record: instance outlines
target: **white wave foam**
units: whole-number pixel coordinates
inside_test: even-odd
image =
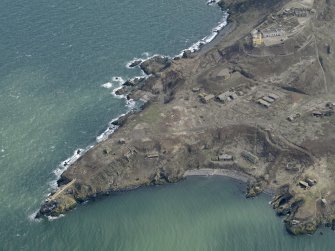
[[[75,150],[72,156],[61,162],[58,167],[53,172],[56,177],[56,179],[51,181],[49,184],[52,189],[55,190],[58,186],[57,181],[60,177],[63,172],[74,163],[84,154],[90,149],[94,146],[92,145],[91,145],[84,149],[82,149],[80,148]]]
[[[113,78],[112,76],[112,81],[118,83],[119,84],[123,84],[125,81],[122,77],[118,76],[114,76]]]
[[[78,149],[74,151],[73,155],[61,163],[62,168],[63,167],[66,167],[72,165],[76,160],[80,158],[85,151],[85,149]],[[55,174],[57,174],[56,172]]]
[[[113,87],[113,83],[109,82],[106,83],[101,85],[103,87],[107,89],[109,89]]]
[[[119,86],[113,89],[111,93],[113,96],[114,97],[120,99],[126,98],[125,95],[117,95],[116,93],[117,91],[122,89],[123,87],[123,86],[121,83]]]
[[[137,65],[133,67],[130,67],[131,64],[137,61],[139,61],[143,62],[155,57],[163,57],[171,59],[171,57],[170,56],[166,56],[159,54],[155,54],[151,55],[153,54],[147,52],[143,53],[142,54],[143,57],[139,58],[135,58],[130,61],[127,64],[126,62],[126,67],[131,69],[134,68],[138,67],[139,69],[140,64]],[[142,70],[142,76],[147,76],[149,75],[145,74]],[[137,77],[139,77],[138,75]]]
[[[39,209],[36,210],[36,211],[29,215],[28,216],[28,220],[32,222],[40,222],[44,219],[40,218],[36,218],[37,213],[38,215]],[[60,216],[55,217],[51,216],[47,216],[48,220],[51,221],[56,220],[60,218],[66,216],[63,214],[58,215]]]
[[[152,53],[148,52],[144,52],[143,54],[142,52],[142,56],[147,58],[151,57],[150,54]]]
[[[126,115],[124,114],[123,114],[109,122],[109,126],[107,128],[103,133],[96,137],[96,142],[99,143],[106,140],[107,138],[108,140],[108,137],[118,129],[118,126],[113,124],[113,122],[117,121],[120,117]]]
[[[130,69],[131,69],[137,66],[142,63],[145,59],[141,58],[136,58],[136,57],[134,58],[126,64],[126,67]],[[132,67],[130,66],[136,62],[141,62],[139,63],[135,66]]]
[[[112,124],[116,121],[121,117],[126,115],[129,112],[135,108],[136,104],[136,102],[132,99],[127,99],[127,95],[117,95],[116,92],[121,89],[123,88],[123,83],[124,85],[125,81],[122,77],[114,77],[113,76],[112,81],[116,83],[117,86],[112,90],[111,94],[116,98],[121,99],[125,99],[128,110],[127,113],[122,114],[116,118],[110,121],[108,126],[103,133],[97,136],[96,138],[96,142],[99,143],[108,139],[108,137],[112,134],[117,130],[119,126]],[[143,78],[143,76],[137,76],[129,80],[133,81],[138,78]]]
[[[134,99],[128,99],[130,100],[126,100],[126,106],[130,109],[128,110],[133,110],[134,109],[136,105],[136,101],[132,100]]]
[[[66,216],[64,214],[60,214],[60,215],[56,217],[52,216],[47,216],[47,217],[49,221],[53,221],[63,217]]]
[[[124,85],[125,81],[123,77],[118,76],[112,78],[112,83],[110,82],[106,83],[101,86],[107,85],[111,87],[109,88],[114,88],[111,93],[115,98],[121,99],[125,99],[128,110],[127,113],[122,114],[116,118],[110,121],[108,126],[103,133],[102,133],[96,137],[96,142],[99,143],[106,140],[112,134],[118,129],[118,126],[113,124],[116,121],[121,117],[126,115],[129,112],[135,108],[136,104],[135,100],[130,99],[128,100],[126,95],[118,95],[115,93],[119,90],[123,88],[123,83]],[[133,81],[138,78],[149,77],[147,76],[137,76],[129,80]],[[111,85],[107,84],[109,83],[113,84]]]
[[[126,64],[126,67],[131,69],[139,66],[140,64],[140,63],[137,65],[133,67],[130,67],[130,65],[138,61],[144,62],[145,61],[154,56],[151,56],[151,53],[147,52],[143,52],[145,53],[142,53],[141,57],[137,58],[139,57],[135,57]]]
[[[116,92],[124,87],[124,83],[127,82],[121,77],[113,77],[113,81],[116,83],[114,84],[113,85],[114,88],[111,93],[113,96],[114,97],[120,99],[127,99],[126,95],[120,95],[116,94]],[[150,75],[146,75],[143,71],[141,76],[136,76],[128,80],[131,81],[135,81],[137,79],[146,79],[151,76]],[[116,82],[116,78],[118,79]]]
[[[39,211],[40,210],[36,210],[36,211],[28,216],[29,221],[34,222],[39,222],[43,219],[40,218],[38,218],[40,219],[36,218],[36,216]]]
[[[213,5],[219,3],[220,0],[207,0],[207,5]]]
[[[175,57],[182,57],[185,51],[189,51],[194,52],[198,51],[201,47],[202,46],[209,43],[215,39],[215,38],[219,33],[227,24],[228,16],[229,16],[228,12],[224,11],[223,14],[222,20],[218,23],[218,25],[213,28],[211,33],[190,46],[190,47],[181,51],[182,52]]]

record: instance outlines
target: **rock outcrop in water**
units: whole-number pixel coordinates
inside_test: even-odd
[[[173,60],[157,56],[140,64],[143,70],[152,76],[136,85],[127,85],[131,90],[128,97],[147,101],[141,112],[132,112],[118,121],[120,128],[107,140],[96,145],[65,171],[58,182],[59,188],[42,206],[38,216],[56,216],[74,208],[77,204],[97,196],[148,185],[161,184],[182,180],[186,171],[205,168],[216,170],[229,170],[252,177],[247,187],[247,197],[253,197],[268,188],[276,192],[271,204],[279,216],[283,216],[287,230],[293,234],[313,233],[320,225],[335,226],[335,189],[333,185],[335,174],[333,166],[335,162],[335,130],[334,126],[335,92],[334,79],[335,57],[331,49],[335,47],[333,20],[335,4],[329,1],[298,0],[242,0],[238,1],[226,0],[218,4],[232,10],[231,21],[235,23],[235,29],[226,34],[223,41],[215,42],[213,48],[205,47],[199,52],[189,57]]]
[[[167,57],[157,56],[155,56],[145,61],[140,64],[140,68],[144,71],[144,73],[148,75],[153,74],[155,74],[167,68],[171,65],[171,60]]]

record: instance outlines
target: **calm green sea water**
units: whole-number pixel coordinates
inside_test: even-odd
[[[0,250],[152,250],[331,250],[335,243],[335,237],[332,231],[325,231],[323,236],[318,235],[293,238],[284,233],[280,218],[275,217],[267,203],[269,199],[265,196],[254,200],[245,200],[240,192],[240,187],[225,178],[192,178],[179,184],[145,189],[119,194],[81,206],[61,219],[41,222],[32,221],[29,217],[36,211],[50,189],[50,184],[55,178],[53,171],[61,161],[71,155],[76,148],[83,148],[95,142],[96,136],[103,132],[111,119],[127,111],[126,102],[111,95],[111,90],[100,86],[107,82],[112,82],[113,76],[130,77],[140,74],[137,70],[127,70],[124,65],[135,57],[141,57],[143,53],[174,55],[210,33],[211,28],[221,19],[222,13],[215,7],[207,7],[204,0],[122,0],[84,0],[78,1],[52,0],[0,0],[0,7]]]

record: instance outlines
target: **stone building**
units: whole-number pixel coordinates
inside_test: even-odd
[[[284,30],[280,29],[273,29],[269,30],[264,30],[261,32],[263,37],[263,38],[276,37],[283,36],[285,34]]]
[[[263,44],[263,40],[262,33],[255,29],[255,30],[252,31],[251,34],[253,44],[254,48],[256,46],[258,46]]]

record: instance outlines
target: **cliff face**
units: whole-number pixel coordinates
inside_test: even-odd
[[[335,220],[335,212],[332,206],[335,202],[334,173],[332,166],[335,160],[334,135],[335,88],[333,84],[335,79],[335,57],[333,51],[335,44],[334,29],[329,20],[334,6],[326,0],[314,5],[312,0],[296,1],[249,0],[233,1],[226,0],[223,7],[231,9],[235,29],[226,35],[223,40],[191,57],[172,60],[155,58],[142,64],[152,75],[146,81],[140,80],[127,86],[130,98],[148,100],[140,113],[132,113],[119,120],[120,128],[107,140],[95,146],[64,172],[58,182],[59,188],[42,206],[38,216],[56,216],[74,208],[77,204],[100,195],[147,185],[175,182],[182,179],[187,170],[206,168],[236,171],[253,178],[248,185],[247,196],[252,197],[269,188],[276,191],[272,206],[279,215],[285,216],[285,223],[288,231],[294,234],[313,233],[320,224],[331,225]],[[250,32],[256,28],[261,34],[263,43],[255,44]],[[274,32],[271,27],[282,28],[281,33],[266,37],[267,32]]]

